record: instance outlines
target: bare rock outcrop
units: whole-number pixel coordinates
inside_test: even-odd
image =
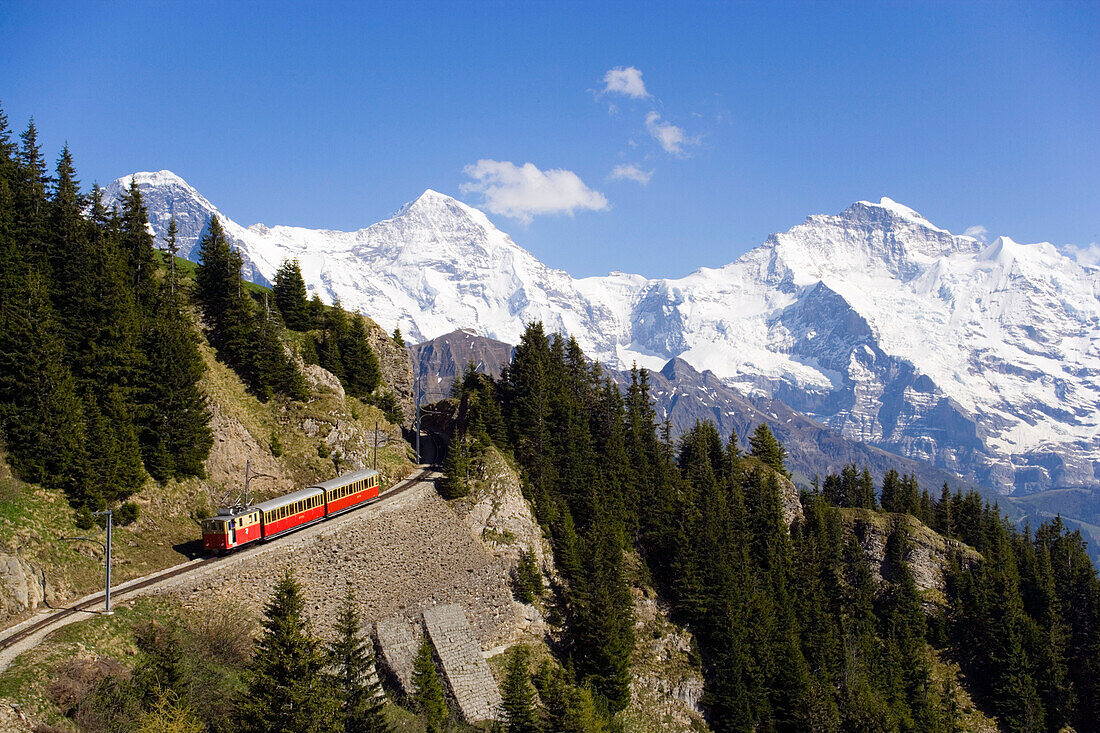
[[[471,535],[476,538],[496,557],[500,559],[510,577],[517,567],[521,552],[528,551],[533,553],[545,578],[554,578],[556,574],[552,550],[534,516],[533,510],[523,495],[517,470],[494,448],[490,448],[481,462],[469,495],[453,502],[453,508],[466,525]],[[512,641],[542,641],[551,630],[539,606],[513,601],[512,606],[515,633]]]
[[[53,587],[48,581],[43,569],[19,554],[0,554],[0,618],[8,618],[27,610],[33,610],[46,601],[53,602],[55,594]]]
[[[842,509],[845,523],[853,532],[871,561],[871,569],[877,583],[883,580],[886,562],[886,544],[894,521],[905,522],[909,537],[906,561],[918,589],[923,592],[942,592],[944,587],[943,569],[953,555],[960,554],[964,561],[977,561],[981,557],[973,548],[957,540],[946,538],[934,531],[912,516],[905,514],[892,514],[860,509]]]
[[[779,479],[780,507],[785,524],[789,529],[795,521],[801,521],[804,517],[799,491],[792,481],[784,476],[780,475],[776,477]]]
[[[341,398],[345,398],[345,391],[337,376],[331,372],[317,365],[312,364],[308,365],[303,364],[301,370],[309,389],[317,393],[328,391]]]
[[[634,602],[635,646],[632,658],[631,704],[623,714],[629,729],[646,733],[706,730],[702,708],[704,681],[696,658],[693,653],[694,641],[691,631],[670,622],[668,605],[659,599],[651,588],[636,582],[631,589]],[[629,555],[629,562],[640,568],[643,561],[635,555]]]
[[[368,342],[377,357],[383,382],[388,388],[392,389],[404,412],[406,426],[411,425],[414,415],[414,386],[415,376],[409,354],[405,347],[397,344],[389,334],[370,318],[365,318]]]

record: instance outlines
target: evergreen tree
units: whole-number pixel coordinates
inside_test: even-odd
[[[542,574],[533,551],[525,549],[520,552],[518,563],[514,573],[513,587],[517,599],[524,603],[531,604],[542,597],[544,590]]]
[[[365,321],[361,315],[353,314],[344,332],[340,337],[339,349],[342,363],[345,387],[350,394],[363,398],[369,397],[381,383],[381,373],[378,361],[368,341]]]
[[[904,512],[904,502],[901,495],[902,490],[900,477],[896,470],[891,469],[887,471],[884,477],[881,493],[881,506],[884,511],[893,513],[898,512]]]
[[[140,629],[135,638],[138,649],[145,655],[134,671],[133,682],[137,693],[147,705],[154,703],[163,697],[166,692],[178,694],[183,693],[185,682],[183,652],[180,646],[181,640],[177,629],[154,622]]]
[[[630,699],[630,657],[634,646],[633,603],[622,569],[622,551],[604,513],[597,510],[597,519],[585,544],[584,560],[570,594],[571,608],[570,630],[573,642],[573,662],[579,679],[589,684],[598,695],[605,699],[610,710],[614,713],[626,708]]]
[[[765,423],[761,423],[750,438],[751,454],[767,465],[786,476],[785,462],[786,451],[772,433]]]
[[[178,226],[175,217],[171,216],[166,234],[164,251],[165,259],[169,269],[168,280],[170,295],[174,298],[176,294],[177,277],[176,272],[176,265],[175,261],[179,251],[179,247],[177,239],[178,235]]]
[[[153,235],[149,232],[147,211],[140,190],[132,177],[129,188],[122,194],[120,245],[131,284],[134,300],[140,313],[147,315],[153,310],[157,296],[157,287],[155,279],[154,242]]]
[[[24,480],[65,490],[77,505],[84,502],[85,432],[84,407],[76,392],[76,385],[65,363],[65,348],[58,337],[56,324],[43,277],[39,273],[0,268],[0,319],[0,418],[10,462]]]
[[[425,634],[414,661],[412,681],[413,685],[413,704],[426,725],[426,733],[440,733],[449,715],[442,687],[435,665],[431,643]]]
[[[337,693],[344,733],[385,733],[389,728],[384,716],[383,703],[383,693],[375,671],[375,660],[368,641],[362,636],[359,616],[350,587],[339,611],[334,627],[336,638],[328,647],[330,663],[334,670],[333,686]]]
[[[196,293],[208,331],[210,341],[223,359],[235,368],[241,368],[247,361],[252,319],[248,302],[242,297],[240,272],[242,264],[241,256],[231,248],[217,216],[213,216],[200,244],[199,254],[200,260],[196,275]]]
[[[503,720],[505,733],[539,733],[538,717],[535,708],[535,691],[531,686],[529,669],[530,653],[526,646],[518,645],[510,651],[503,682],[501,687]]]
[[[447,447],[447,451],[443,463],[443,475],[438,483],[439,490],[444,499],[451,500],[467,496],[469,492],[470,451],[464,436],[456,435]]]
[[[562,670],[545,660],[540,670],[535,682],[546,711],[546,723],[544,728],[547,732],[562,733],[605,733],[606,726],[596,709],[590,690],[571,684]]]
[[[402,348],[406,346],[405,340],[404,340],[399,327],[395,327],[392,336],[394,343],[398,346]]]
[[[218,220],[215,216],[200,244],[200,264],[196,273],[197,298],[201,306],[211,344],[217,349],[219,357],[233,368],[261,399],[267,399],[275,392],[294,399],[304,399],[307,395],[304,379],[279,340],[279,325],[266,310],[257,316],[250,298],[243,291],[241,277],[242,260],[240,254],[232,249]]]
[[[306,331],[313,327],[312,319],[309,310],[306,287],[301,272],[299,263],[297,259],[284,261],[276,274],[273,290],[276,305],[287,328],[299,331]]]
[[[238,701],[237,714],[240,727],[256,733],[334,733],[339,730],[338,702],[325,678],[326,656],[320,642],[311,634],[311,626],[305,614],[299,586],[288,570],[277,584],[272,597],[265,607],[261,637],[257,640],[254,656],[245,674],[246,692]]]
[[[198,349],[198,339],[175,294],[171,280],[163,286],[149,324],[143,336],[143,347],[147,360],[141,392],[142,405],[140,443],[146,468],[157,481],[164,481],[170,477],[205,476],[204,463],[213,444],[212,432],[208,426],[210,415],[198,383],[206,368]]]

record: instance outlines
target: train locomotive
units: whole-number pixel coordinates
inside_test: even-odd
[[[379,476],[376,470],[356,470],[273,499],[253,505],[218,508],[217,515],[201,521],[204,551],[212,552],[226,552],[252,542],[269,539],[358,507],[379,495]]]

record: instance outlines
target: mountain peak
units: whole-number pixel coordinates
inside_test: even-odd
[[[428,188],[417,198],[407,203],[397,212],[396,217],[412,214],[420,214],[430,216],[435,216],[443,212],[467,217],[487,220],[482,212],[469,206],[450,196]]]
[[[882,196],[878,203],[864,200],[857,201],[840,214],[842,218],[864,222],[869,220],[880,222],[887,220],[902,220],[941,233],[949,232],[935,225],[915,210],[888,197]]]
[[[195,190],[182,178],[170,170],[163,169],[158,171],[139,171],[116,179],[114,183],[121,187],[128,187],[132,179],[141,187],[153,187],[178,186],[191,191]]]

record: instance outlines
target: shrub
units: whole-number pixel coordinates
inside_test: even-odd
[[[128,501],[121,504],[114,514],[117,519],[117,525],[124,526],[133,523],[138,517],[140,513],[140,508],[133,502]]]

